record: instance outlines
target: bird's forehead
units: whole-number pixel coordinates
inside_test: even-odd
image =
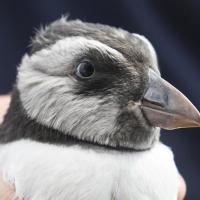
[[[32,53],[36,53],[35,52],[55,43],[59,40],[67,37],[80,36],[87,38],[93,39],[107,44],[107,41],[109,44],[111,39],[114,43],[117,43],[120,38],[125,40],[125,35],[129,32],[123,31],[125,30],[115,28],[110,26],[98,24],[88,23],[83,23],[82,21],[78,20],[68,21],[65,19],[61,18],[61,19],[54,22],[44,28],[41,28],[33,39],[32,42]]]

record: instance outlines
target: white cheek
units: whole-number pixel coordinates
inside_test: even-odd
[[[105,134],[105,132],[112,134],[115,130],[115,120],[119,110],[118,105],[117,105],[111,101],[105,104],[103,99],[93,96],[85,98],[74,94],[74,89],[76,82],[71,77],[57,76],[51,76],[35,69],[31,67],[32,61],[28,56],[25,56],[19,69],[17,87],[19,89],[20,99],[25,110],[31,119],[34,119],[38,122],[48,127],[52,127],[66,134],[70,133],[79,138],[83,138],[92,141],[96,141]]]

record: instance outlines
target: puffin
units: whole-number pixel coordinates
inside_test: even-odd
[[[10,106],[3,122],[0,126],[0,169],[4,180],[15,186],[16,198],[28,200],[141,200],[177,200],[179,184],[179,173],[175,163],[172,150],[160,141],[160,128],[171,130],[177,128],[200,127],[200,114],[193,104],[177,89],[161,77],[156,53],[150,41],[141,35],[107,25],[90,23],[79,20],[69,20],[63,17],[38,30],[32,39],[30,51],[24,55],[18,67],[16,82],[13,88]]]

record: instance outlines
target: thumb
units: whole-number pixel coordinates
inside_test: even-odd
[[[4,182],[3,178],[2,177],[1,175],[0,178],[0,197],[1,197],[0,199],[3,200],[12,200],[14,198],[15,194],[15,189],[11,186],[10,186]]]
[[[186,195],[186,184],[182,176],[180,174],[180,183],[178,196],[178,200],[184,200],[184,199]]]

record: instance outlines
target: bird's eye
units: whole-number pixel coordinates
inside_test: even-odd
[[[93,75],[95,70],[94,69],[93,65],[91,63],[87,62],[84,62],[80,63],[77,67],[76,72],[77,76],[79,76],[81,78],[89,78]]]

